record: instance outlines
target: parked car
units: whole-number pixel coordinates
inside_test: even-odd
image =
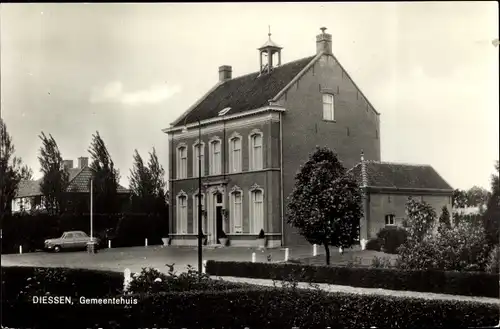
[[[51,251],[58,252],[62,250],[81,249],[85,249],[90,241],[90,237],[86,233],[82,231],[68,231],[63,233],[61,237],[57,238],[49,239],[45,240],[44,246],[46,250]],[[99,239],[94,237],[93,239],[97,246],[101,245]]]

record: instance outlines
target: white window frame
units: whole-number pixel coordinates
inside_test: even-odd
[[[236,186],[230,191],[230,212],[229,216],[230,218],[230,232],[233,234],[243,234],[243,199],[244,197],[243,190]],[[239,214],[240,218],[236,218],[235,214],[236,214],[235,207],[236,209],[236,194],[240,194],[240,210]]]
[[[264,154],[263,147],[264,141],[262,132],[258,130],[254,130],[250,133],[249,138],[249,169],[252,170],[262,170],[264,167]],[[256,136],[260,136],[261,140],[260,151],[260,159],[259,163],[257,163],[256,158],[256,150],[255,141],[254,137]]]
[[[205,176],[205,143],[198,140],[192,145],[193,151],[193,167],[192,165],[193,171],[193,177],[198,177],[198,148],[199,150],[198,145],[201,145],[200,149],[201,151],[201,177]]]
[[[211,139],[209,144],[210,150],[210,156],[209,169],[210,175],[220,175],[222,172],[222,142],[220,138],[216,137],[212,139]],[[218,161],[216,161],[215,154],[215,145],[218,144],[219,146],[219,156]]]
[[[243,168],[242,162],[243,138],[238,134],[234,134],[228,139],[229,147],[229,169],[230,173],[238,173],[242,172],[242,166]],[[234,145],[233,145],[235,141],[239,141],[240,145],[239,152],[239,156],[235,157],[235,152]],[[236,160],[238,161],[239,167],[237,166],[236,165]]]
[[[193,234],[197,235],[198,233],[198,193],[196,192],[193,196]],[[202,211],[206,210],[205,201],[205,194],[201,192],[201,197]],[[202,217],[202,225],[204,224],[203,222],[207,219]],[[206,234],[206,231],[202,233]]]
[[[322,96],[322,102],[323,108],[322,106],[323,116],[323,120],[328,121],[335,121],[335,97],[333,94],[329,93],[323,93]]]
[[[385,223],[385,226],[396,226],[396,218],[394,214],[387,214],[384,219]]]
[[[176,151],[176,175],[177,179],[183,179],[187,178],[188,156],[188,148],[186,144],[182,143],[177,146]],[[181,152],[184,148],[185,154],[185,161],[183,161],[184,157],[182,157],[182,153]]]
[[[263,230],[266,231],[265,224],[265,206],[264,208],[265,201],[264,190],[259,187],[254,187],[250,190],[249,211],[249,218],[250,234],[259,234],[261,229],[265,229]],[[261,218],[256,220],[255,217],[255,196],[256,192],[260,192],[262,196],[262,210]]]
[[[179,234],[187,234],[187,222],[188,214],[187,216],[188,208],[188,198],[187,194],[183,191],[182,191],[177,194],[176,199],[176,233]],[[185,201],[185,202],[181,207],[181,202],[180,202],[183,197]]]

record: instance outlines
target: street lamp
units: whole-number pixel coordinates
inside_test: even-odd
[[[202,266],[202,200],[201,196],[202,190],[202,186],[201,173],[202,175],[201,166],[201,122],[197,117],[196,120],[198,123],[198,171],[198,203],[198,271],[199,277],[201,277],[203,264]],[[187,116],[184,122],[184,126],[182,130],[183,133],[186,133],[188,130],[186,126],[186,122]]]

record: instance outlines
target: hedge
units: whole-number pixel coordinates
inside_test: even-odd
[[[49,268],[14,266],[5,267],[1,266],[2,294],[2,301],[13,300],[19,299],[23,295],[28,298],[33,295],[41,295],[48,292],[53,296],[115,296],[122,292],[124,279],[123,273],[118,272],[94,270],[83,269]]]
[[[64,214],[60,216],[52,216],[45,213],[38,213],[34,214],[14,214],[3,219],[2,226],[2,254],[18,252],[19,244],[23,246],[23,252],[35,251],[44,247],[44,240],[61,236],[63,232],[73,230],[81,230],[89,234],[90,227],[89,214]],[[131,214],[94,214],[93,219],[95,236],[99,237],[106,246],[108,239],[112,240],[112,247],[127,247],[144,245],[144,239],[148,238],[148,245],[162,244],[161,238],[168,235],[168,219],[161,216],[149,214]]]
[[[42,328],[66,327],[70,328],[143,328],[147,327],[180,328],[271,328],[276,329],[297,327],[302,328],[367,328],[374,326],[381,328],[403,328],[450,327],[461,328],[496,325],[499,320],[498,305],[494,304],[448,300],[435,300],[417,299],[389,296],[363,295],[339,293],[329,294],[322,291],[260,287],[248,289],[236,289],[224,291],[202,291],[166,292],[147,295],[132,295],[123,298],[137,298],[137,304],[128,306],[79,304],[76,299],[74,305],[44,305],[21,302],[11,302],[3,304],[4,316],[3,321],[6,326]]]
[[[453,272],[429,270],[415,271],[406,271],[395,269],[321,266],[283,263],[260,263],[227,261],[227,262],[209,260],[207,263],[206,272],[211,275],[283,280],[292,277],[298,281],[333,284],[369,288],[379,288],[393,290],[440,293],[458,295],[475,296],[499,298],[499,275],[480,272]]]

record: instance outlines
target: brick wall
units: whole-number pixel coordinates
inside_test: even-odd
[[[280,105],[286,107],[286,112],[283,116],[283,135],[284,193],[285,199],[292,191],[296,172],[314,150],[315,146],[325,146],[335,150],[346,168],[350,168],[360,160],[360,151],[364,150],[366,160],[380,160],[380,130],[379,117],[373,110],[347,75],[336,61],[333,56],[325,55],[279,100]],[[322,95],[325,90],[335,95],[335,122],[328,122],[323,120]],[[293,228],[285,224],[285,244],[302,244],[307,243]]]

